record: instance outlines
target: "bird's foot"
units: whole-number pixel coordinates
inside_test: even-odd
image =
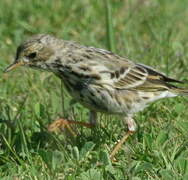
[[[56,120],[48,126],[48,131],[53,132],[58,130],[59,129],[65,129],[65,128],[69,131],[71,135],[76,136],[76,134],[72,127],[73,124],[83,126],[89,128],[95,127],[94,126],[94,125],[89,123],[81,122],[77,121],[69,120],[62,118]]]
[[[127,141],[128,137],[134,133],[134,131],[128,131],[122,138],[115,146],[112,151],[110,155],[111,160],[114,162],[116,162],[117,161],[114,156],[116,156],[114,155],[118,152],[122,145],[123,144]]]

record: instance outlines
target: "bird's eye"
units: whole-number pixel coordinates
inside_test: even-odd
[[[34,53],[30,53],[29,55],[26,56],[31,59],[35,58],[37,54],[35,53],[37,52],[32,52]]]

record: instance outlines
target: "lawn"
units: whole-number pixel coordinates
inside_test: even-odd
[[[135,61],[149,65],[165,73],[174,78],[188,82],[188,0],[80,0],[59,0],[55,1],[49,0],[38,1],[34,0],[0,0],[0,7],[0,108],[0,180],[7,180],[137,180],[156,180],[188,179],[188,98],[180,97],[158,101],[136,115],[135,119],[139,125],[138,130],[121,149],[116,156],[117,162],[111,162],[109,158],[110,151],[127,129],[123,124],[120,117],[99,114],[98,126],[92,130],[82,127],[74,127],[78,136],[73,136],[65,130],[54,133],[47,132],[47,126],[59,117],[68,117],[79,121],[88,122],[88,110],[77,104],[72,104],[71,98],[65,90],[59,79],[49,72],[41,72],[24,68],[20,68],[7,74],[3,73],[3,69],[12,62],[18,45],[29,36],[39,33],[49,33],[63,39],[76,41],[82,44],[107,49]]]

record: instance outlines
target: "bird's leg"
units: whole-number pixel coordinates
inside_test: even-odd
[[[90,111],[89,118],[90,125],[93,127],[96,126],[97,122],[97,113],[94,111]]]
[[[132,135],[136,130],[137,126],[133,118],[131,117],[133,116],[129,116],[124,119],[125,122],[128,126],[128,131],[122,138],[115,146],[110,155],[111,159],[113,160],[115,155],[121,147],[123,143],[125,143],[130,135]]]
[[[67,128],[72,135],[75,136],[76,136],[76,134],[71,127],[72,124],[77,124],[81,126],[88,127],[86,128],[91,128],[95,126],[96,124],[96,119],[97,115],[96,112],[92,111],[90,111],[90,117],[89,119],[90,123],[81,122],[77,121],[69,120],[62,118],[60,118],[56,120],[48,126],[48,130],[51,132],[56,131],[58,129]]]

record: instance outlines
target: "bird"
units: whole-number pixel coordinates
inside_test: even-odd
[[[188,95],[188,89],[174,85],[174,83],[183,84],[184,82],[171,78],[149,66],[129,60],[128,58],[120,56],[110,51],[98,48],[82,45],[76,42],[60,39],[48,34],[38,34],[32,36],[20,44],[17,49],[14,62],[6,68],[4,72],[8,72],[18,67],[22,66],[52,72],[62,80],[66,89],[75,101],[81,104],[89,110],[89,122],[80,122],[72,120],[68,120],[61,118],[55,121],[49,126],[51,130],[56,127],[65,126],[71,124],[79,124],[88,127],[94,127],[97,123],[97,113],[99,112],[109,114],[119,115],[124,123],[128,126],[128,131],[124,134],[121,140],[116,144],[111,152],[110,157],[113,159],[115,155],[127,140],[129,136],[136,132],[137,125],[134,119],[135,114],[141,111],[152,103],[160,99],[186,95]]]

